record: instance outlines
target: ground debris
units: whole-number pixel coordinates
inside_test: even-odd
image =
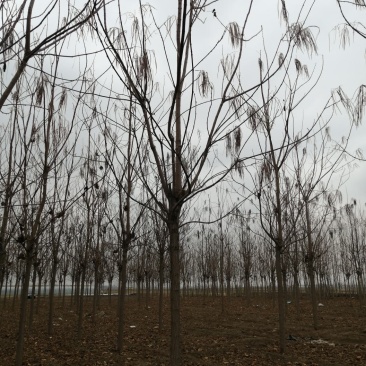
[[[301,302],[301,313],[297,315],[295,306],[288,306],[286,324],[287,331],[286,353],[281,356],[278,339],[278,313],[272,305],[272,299],[254,296],[251,305],[242,296],[225,298],[225,312],[222,314],[220,297],[182,297],[182,346],[183,362],[184,366],[217,365],[259,365],[263,366],[282,365],[366,365],[366,338],[365,327],[366,315],[356,299],[344,298],[327,299],[327,311],[322,313],[320,328],[314,332],[311,320],[312,307],[310,300],[303,298]],[[116,352],[117,330],[116,310],[118,305],[118,297],[113,297],[110,305],[108,297],[101,297],[99,307],[95,317],[83,323],[82,338],[78,341],[76,309],[69,306],[62,307],[61,299],[56,299],[54,321],[57,325],[51,338],[47,333],[48,298],[40,299],[40,308],[38,314],[34,314],[34,325],[31,333],[25,339],[24,365],[70,366],[79,365],[143,365],[150,366],[169,365],[170,325],[169,298],[165,299],[163,310],[163,326],[160,332],[157,327],[158,298],[150,295],[148,307],[143,296],[140,306],[137,297],[130,297],[126,304],[125,335],[124,347],[122,353]],[[18,319],[9,303],[5,307],[0,302],[0,323],[1,365],[13,365],[14,360]],[[85,314],[92,314],[92,301],[85,304]]]

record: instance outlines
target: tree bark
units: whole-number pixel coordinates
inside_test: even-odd
[[[123,346],[124,331],[125,317],[125,308],[126,310],[125,301],[126,295],[127,273],[127,255],[129,244],[123,244],[122,255],[121,267],[120,276],[120,282],[119,305],[119,309],[118,313],[119,317],[118,324],[118,331],[117,348],[118,352],[122,352]]]
[[[311,297],[312,308],[313,316],[313,326],[316,331],[318,328],[318,317],[317,298],[315,281],[314,260],[314,251],[312,239],[311,233],[312,234],[311,224],[308,199],[305,199],[305,209],[307,229],[307,235],[308,249],[307,262],[308,274],[310,283]]]
[[[23,279],[22,286],[20,304],[20,313],[18,333],[18,339],[16,349],[16,359],[15,366],[22,366],[23,353],[24,349],[24,343],[25,329],[27,306],[28,289],[29,287],[33,256],[34,244],[33,240],[27,243],[26,267]]]
[[[33,264],[32,285],[31,296],[30,303],[29,320],[28,325],[29,323],[29,332],[33,331],[32,330],[34,315],[34,310],[35,300],[34,302],[35,294],[36,276],[37,272],[36,271],[36,266],[34,262]]]
[[[49,304],[48,325],[48,334],[50,337],[53,333],[53,324],[54,304],[54,294],[56,278],[57,266],[57,254],[54,253],[54,256],[52,264],[52,269],[50,282],[49,297]]]
[[[169,248],[170,254],[170,276],[171,286],[170,290],[171,310],[171,333],[170,356],[172,366],[177,366],[181,365],[181,333],[180,310],[180,254],[179,221],[179,215],[175,215],[177,216],[167,222],[170,236],[170,244]]]
[[[282,247],[276,244],[276,254],[275,254],[277,285],[277,297],[278,301],[279,321],[279,332],[280,350],[281,354],[285,352],[285,338],[286,316],[285,309],[284,294],[283,283],[282,272],[281,259],[282,251]]]
[[[164,283],[164,251],[160,251],[159,254],[159,307],[158,314],[159,320],[159,332],[163,331],[162,330],[163,322],[163,295],[164,287],[163,289]]]

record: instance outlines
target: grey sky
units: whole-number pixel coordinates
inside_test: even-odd
[[[310,70],[315,69],[315,73],[319,74],[323,65],[323,71],[319,82],[298,113],[300,123],[311,123],[321,111],[333,90],[340,85],[351,98],[359,85],[366,82],[366,41],[357,36],[350,35],[350,43],[344,50],[340,46],[340,39],[336,27],[343,22],[335,0],[306,1],[303,12],[304,16],[308,9],[313,7],[305,24],[313,26],[313,31],[317,38],[318,55],[314,55],[310,58],[306,52],[299,51],[296,56],[304,63],[308,64]],[[263,42],[265,45],[270,59],[277,56],[275,52],[277,43],[285,28],[284,23],[279,16],[279,0],[258,0],[254,2],[245,37],[249,38],[254,36],[263,28],[263,32],[245,46],[243,63],[241,67],[241,71],[245,85],[252,85],[258,82],[258,57],[263,54]],[[229,23],[235,21],[242,26],[250,1],[238,0],[219,0],[207,7],[201,17],[194,35],[195,57],[196,61],[213,47]],[[360,163],[358,169],[353,172],[344,189],[345,195],[358,198],[366,204],[366,190],[363,183],[366,178],[366,172],[364,163]],[[221,55],[231,52],[237,52],[229,45],[229,38],[226,34],[223,42],[215,51],[209,61],[202,63],[202,68],[206,70],[214,82],[217,78]],[[168,0],[149,0],[152,7],[159,25],[170,16],[176,14],[176,2]],[[351,154],[359,147],[366,153],[366,124],[353,131],[349,146]],[[339,137],[346,132],[349,125],[348,118],[344,111],[340,110],[333,120],[331,132],[334,137]],[[303,1],[287,1],[290,23],[295,21]],[[160,44],[155,46],[151,44],[150,47],[156,51],[155,55],[160,75],[167,70],[161,67],[165,62]],[[63,59],[63,76],[69,76],[78,71],[78,66],[74,61]],[[122,10],[124,17],[128,19],[127,11],[137,13],[139,4],[137,0],[120,2],[125,6]],[[96,57],[94,66],[98,73],[103,73],[107,64],[102,54]],[[116,25],[116,13],[113,2],[109,5],[108,18],[111,26]],[[80,42],[76,46],[70,43],[68,53],[84,51],[84,45]],[[363,20],[361,11],[350,13],[350,20]],[[98,45],[91,43],[87,45],[88,50],[97,49]],[[220,86],[215,83],[215,95],[220,96]],[[167,78],[165,80],[167,93],[170,87]],[[217,17],[212,13],[215,8]],[[165,79],[158,80],[163,84]]]
[[[340,86],[351,99],[359,85],[366,82],[366,43],[363,39],[350,33],[350,41],[344,49],[340,46],[340,32],[336,27],[344,23],[335,0],[319,0],[317,1],[306,1],[302,11],[301,20],[310,11],[306,20],[306,25],[311,26],[317,42],[318,54],[310,56],[305,52],[298,51],[296,57],[304,63],[318,75],[322,72],[320,80],[297,114],[300,123],[305,125],[311,123],[322,110],[333,90]],[[245,37],[251,38],[263,28],[263,32],[245,46],[244,59],[241,70],[244,82],[250,85],[258,81],[258,70],[257,61],[259,56],[263,56],[263,42],[270,58],[276,57],[275,51],[279,40],[285,29],[284,22],[279,16],[280,6],[280,0],[259,0],[254,2]],[[236,0],[225,1],[220,0],[207,7],[202,15],[194,37],[195,55],[197,61],[200,57],[200,51],[203,56],[216,42],[230,22],[235,21],[242,26],[250,1]],[[366,203],[366,190],[363,183],[366,178],[365,164],[361,162],[358,169],[354,170],[344,188],[344,203],[351,198],[358,198],[362,203]],[[149,3],[152,7],[159,25],[170,16],[176,14],[176,2],[165,0],[150,0]],[[224,40],[214,53],[218,58],[211,57],[208,62],[203,62],[202,66],[215,81],[219,67],[220,57],[230,51],[228,34]],[[332,137],[338,139],[348,131],[349,120],[347,115],[342,108],[334,117],[330,128]],[[365,124],[353,130],[349,143],[349,151],[353,154],[358,147],[366,154],[366,128]],[[286,1],[288,9],[290,23],[295,22],[304,1]],[[154,49],[159,73],[165,60],[161,48],[150,45]],[[364,15],[361,11],[356,12],[351,10],[346,12],[352,21],[362,20]],[[137,13],[138,1],[127,1],[125,10]],[[220,94],[219,86],[215,83],[216,97]],[[115,13],[111,12],[107,14],[111,22]],[[170,85],[165,78],[167,91]],[[215,8],[217,17],[212,13]]]

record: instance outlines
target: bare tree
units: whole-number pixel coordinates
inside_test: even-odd
[[[22,256],[25,261],[25,266],[21,297],[21,307],[17,348],[16,364],[20,365],[22,361],[28,289],[32,267],[37,261],[37,255],[39,248],[39,238],[51,221],[48,217],[45,221],[43,214],[51,191],[49,181],[54,164],[63,151],[67,139],[71,131],[63,128],[61,124],[59,131],[55,126],[55,116],[57,112],[57,90],[55,82],[58,66],[57,61],[51,69],[52,73],[50,80],[41,73],[30,101],[23,99],[22,93],[15,94],[19,104],[24,104],[21,111],[17,111],[19,120],[17,128],[22,148],[19,158],[19,182],[18,205],[14,206],[20,208],[15,211],[18,224],[18,234],[17,241],[22,249]],[[53,215],[53,220],[57,220],[63,217],[65,211],[59,211]],[[26,119],[24,116],[24,109],[29,113]],[[58,107],[62,108],[61,100]]]
[[[158,312],[159,326],[159,331],[162,332],[163,322],[163,311],[164,291],[165,269],[166,263],[165,259],[167,250],[168,237],[168,233],[167,228],[164,222],[160,218],[156,211],[152,211],[152,222],[155,239],[158,258],[158,265],[159,287],[159,308]]]
[[[59,0],[54,0],[50,3],[41,5],[32,0],[6,1],[1,3],[0,10],[3,21],[1,26],[0,51],[0,60],[3,75],[1,79],[0,104],[0,111],[6,114],[12,111],[15,119],[19,105],[24,102],[24,92],[27,93],[25,82],[22,79],[28,66],[33,69],[35,75],[40,71],[39,79],[34,78],[34,83],[38,85],[34,91],[37,96],[37,100],[42,100],[44,89],[44,83],[50,70],[44,67],[47,62],[47,56],[50,55],[51,60],[58,52],[57,45],[70,36],[75,32],[84,30],[90,20],[103,4],[103,1],[87,1],[81,9],[73,5],[72,1],[67,1],[68,7],[62,7]],[[20,171],[14,172],[14,159],[19,149],[15,145],[16,139],[15,134],[17,129],[15,124],[9,124],[8,131],[10,138],[7,152],[9,156],[7,173],[2,178],[5,184],[4,189],[3,205],[4,213],[1,218],[0,239],[0,262],[1,274],[5,259],[8,240],[7,229],[12,198],[15,193],[16,185]],[[30,130],[27,136],[19,136],[25,139],[29,138]],[[66,9],[65,14],[60,9]],[[50,107],[54,106],[51,102]]]
[[[192,198],[220,182],[234,168],[240,169],[237,156],[230,162],[221,162],[216,152],[226,137],[236,132],[235,147],[239,150],[244,146],[240,128],[249,118],[242,118],[252,95],[278,71],[279,67],[274,67],[255,84],[247,87],[242,79],[240,70],[244,57],[243,48],[254,38],[244,38],[253,4],[253,0],[247,5],[241,26],[234,22],[223,28],[215,11],[212,15],[222,33],[204,56],[195,47],[195,34],[206,26],[201,19],[207,7],[213,5],[209,1],[193,2],[178,0],[176,4],[176,15],[160,25],[154,15],[153,8],[139,4],[138,15],[131,16],[130,23],[124,21],[122,14],[123,3],[118,1],[119,27],[109,27],[107,15],[108,5],[103,16],[98,14],[94,25],[112,66],[126,90],[131,93],[137,106],[136,112],[144,127],[138,132],[148,145],[153,174],[147,176],[140,174],[139,178],[157,204],[168,227],[170,240],[169,247],[171,272],[171,365],[181,365],[180,281],[180,226],[184,224],[181,219],[182,207]],[[207,65],[211,56],[215,57],[217,47],[222,44],[224,34],[229,34],[230,44],[238,50],[233,54],[230,49],[220,62],[220,91],[210,79],[210,73],[202,68]],[[287,29],[283,39],[287,46],[281,58],[286,59],[296,42],[304,42],[300,35],[305,33],[298,24]],[[156,176],[167,201],[155,196]],[[158,83],[160,74],[169,83],[167,96]],[[160,57],[158,63],[155,56],[158,52]],[[309,43],[314,40],[307,35]],[[119,93],[120,99],[127,98]]]
[[[351,274],[356,274],[357,284],[357,292],[361,304],[365,303],[364,287],[365,255],[366,251],[365,250],[364,240],[366,236],[364,225],[364,216],[359,212],[357,212],[357,201],[354,199],[351,203],[344,206],[341,211],[345,221],[342,229],[339,233],[342,241],[342,250],[344,254],[343,259],[343,263],[348,284],[348,289],[350,288],[349,281]]]
[[[128,107],[123,103],[115,102],[112,109],[108,102],[108,107],[112,115],[112,110],[114,111],[115,119],[119,124],[117,131],[121,128],[125,131],[124,136],[119,136],[105,120],[100,123],[104,137],[104,144],[103,148],[98,149],[98,156],[102,159],[109,176],[109,184],[106,188],[105,193],[106,196],[117,196],[117,207],[111,207],[107,208],[106,213],[109,218],[109,224],[113,229],[118,241],[118,246],[113,250],[117,261],[119,276],[118,327],[117,350],[122,353],[124,336],[124,327],[126,315],[125,297],[127,293],[128,265],[128,255],[132,245],[138,238],[140,225],[146,215],[144,205],[137,205],[135,196],[141,195],[138,186],[137,172],[139,168],[137,167],[141,162],[138,158],[142,158],[143,162],[140,167],[146,173],[147,165],[144,157],[140,150],[145,150],[142,141],[137,139],[135,131],[140,128],[140,121],[136,118],[135,103],[131,93],[128,102]],[[139,203],[145,202],[141,197]],[[108,111],[100,116],[108,115]]]
[[[282,82],[286,83],[286,94],[282,97],[277,89],[271,91],[270,86],[261,88],[261,103],[264,107],[253,105],[251,125],[257,135],[263,158],[259,163],[258,176],[255,191],[258,201],[261,225],[266,234],[273,242],[275,250],[276,275],[277,279],[280,328],[280,351],[285,352],[285,313],[286,277],[288,262],[289,246],[298,239],[295,234],[297,224],[301,216],[302,207],[307,207],[304,198],[304,192],[311,194],[323,178],[330,179],[344,149],[338,145],[334,150],[335,157],[331,157],[332,152],[325,154],[325,141],[329,130],[328,126],[333,114],[335,101],[331,95],[320,114],[310,123],[307,131],[298,130],[295,122],[296,110],[309,94],[317,82],[317,78],[312,79],[307,66],[298,59],[294,57],[292,66],[288,59],[283,62],[280,54],[279,63],[283,66],[284,72]],[[309,170],[309,174],[313,179],[311,183],[307,182],[304,186],[293,172],[302,171],[290,167],[292,159],[291,151],[299,151],[301,144],[310,139],[315,139],[320,135],[321,153],[315,149],[315,155],[318,159]],[[303,45],[309,53],[316,52],[316,46],[309,29],[302,27],[295,36],[299,43],[298,37],[302,34]],[[259,64],[261,81],[269,63],[260,59]],[[294,187],[305,187],[296,197],[291,198]],[[282,123],[282,135],[279,139],[275,131]],[[307,237],[311,240],[311,226],[308,225]],[[318,171],[313,167],[323,162]],[[297,204],[300,197],[301,203]],[[292,219],[287,219],[290,214]],[[314,278],[309,279],[314,283]],[[293,70],[295,74],[292,78]]]
[[[322,235],[327,229],[331,222],[336,203],[341,201],[342,197],[341,193],[339,189],[348,175],[346,170],[350,168],[350,162],[343,160],[344,156],[344,152],[347,148],[347,144],[342,145],[338,143],[331,146],[331,139],[329,133],[329,126],[318,133],[317,137],[318,143],[313,139],[308,139],[305,144],[296,145],[294,150],[295,156],[296,185],[300,195],[299,199],[303,204],[305,215],[305,225],[307,245],[305,260],[311,288],[313,318],[314,328],[318,330],[317,303],[317,297],[315,281],[315,268],[316,258],[315,254],[316,250],[315,245],[321,241]],[[311,205],[316,205],[321,198],[326,202],[322,210],[315,215],[311,215]],[[334,183],[337,179],[339,183],[337,187],[330,187],[330,182]],[[310,162],[307,160],[310,156]],[[349,141],[346,137],[345,141]]]
[[[345,22],[336,26],[336,29],[339,33],[340,45],[343,49],[349,44],[351,39],[350,35],[350,31],[355,35],[360,37],[366,40],[366,25],[364,21],[364,16],[366,8],[366,4],[365,0],[353,0],[347,1],[341,0],[337,0],[337,4],[342,17]],[[365,116],[366,102],[366,84],[362,83],[357,89],[353,97],[349,97],[344,90],[340,86],[335,92],[338,94],[345,109],[348,113],[350,119],[357,127],[361,124]],[[364,160],[361,150],[357,148],[356,152],[347,152],[352,156],[360,160]],[[354,15],[359,13],[363,21],[352,21]]]
[[[1,7],[2,19],[6,19],[6,22],[1,26],[2,36],[0,43],[0,63],[3,67],[3,71],[11,72],[12,68],[7,66],[10,64],[16,64],[14,73],[9,82],[2,90],[0,98],[0,110],[2,109],[7,100],[26,68],[30,60],[38,55],[51,53],[54,46],[74,32],[79,31],[83,26],[87,26],[91,18],[100,10],[104,3],[103,1],[87,1],[81,9],[79,9],[73,5],[72,1],[68,1],[68,10],[66,14],[59,13],[60,5],[59,7],[60,0],[53,0],[51,4],[47,3],[43,9],[35,9],[35,0],[22,0],[19,5],[12,6],[12,2],[4,2]],[[52,16],[56,20],[52,22],[48,22]],[[50,23],[56,26],[51,30]],[[44,30],[39,34],[39,29]],[[27,14],[23,17],[23,12]]]

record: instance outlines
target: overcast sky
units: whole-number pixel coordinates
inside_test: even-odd
[[[318,47],[318,54],[309,58],[306,52],[298,52],[298,58],[309,65],[310,70],[314,69],[317,75],[322,71],[320,80],[302,108],[303,119],[313,120],[321,111],[334,89],[341,86],[349,97],[353,97],[359,85],[366,82],[366,41],[358,36],[354,36],[350,32],[350,43],[343,49],[340,45],[340,35],[337,27],[344,23],[335,0],[306,1],[301,18],[311,10],[306,20],[306,24],[311,27],[316,38]],[[242,25],[249,4],[249,0],[219,0],[206,8],[204,13],[201,17],[201,23],[193,41],[204,54],[214,44],[222,33],[225,26],[234,21]],[[246,38],[253,36],[262,29],[264,43],[269,54],[273,55],[279,39],[284,30],[284,25],[279,16],[279,0],[256,0],[254,4],[247,28]],[[366,163],[359,162],[359,168],[354,171],[343,189],[344,193],[344,204],[351,198],[356,198],[366,205]],[[263,47],[262,41],[258,36],[258,41],[252,42],[245,51],[248,62],[248,71],[245,77],[249,80],[257,78],[257,71],[249,65],[255,65]],[[163,22],[168,16],[176,14],[176,2],[168,0],[150,0],[149,4],[153,7],[158,22]],[[345,111],[341,111],[334,117],[331,127],[331,133],[334,138],[338,138],[347,132],[349,127],[349,120]],[[364,120],[364,124],[353,131],[349,145],[350,152],[354,153],[357,148],[361,148],[366,155],[366,125]],[[287,1],[290,23],[295,22],[303,1]],[[366,19],[365,11],[353,11],[350,7],[346,11],[351,22]],[[206,66],[211,74],[217,73],[218,63],[213,66],[211,57],[211,64]],[[138,8],[138,1],[129,1],[127,6],[130,10]],[[212,13],[215,8],[217,19]]]
[[[318,75],[322,72],[320,79],[316,87],[302,107],[300,114],[302,120],[312,122],[321,111],[334,89],[341,86],[348,95],[352,98],[359,85],[366,82],[366,41],[360,37],[350,34],[350,44],[343,49],[340,45],[338,26],[344,23],[335,0],[318,0],[316,1],[306,1],[302,12],[301,19],[311,10],[306,20],[306,25],[311,26],[317,41],[318,49],[318,54],[311,57],[305,52],[298,51],[297,57]],[[245,38],[251,38],[263,29],[262,33],[246,46],[244,50],[244,60],[241,72],[245,83],[252,85],[258,81],[258,57],[263,54],[264,43],[270,58],[275,57],[275,50],[278,42],[285,29],[284,21],[279,17],[279,0],[255,0],[249,20]],[[209,51],[223,33],[225,27],[231,22],[235,21],[242,25],[249,7],[249,0],[219,0],[207,7],[199,20],[194,37],[195,56],[196,60]],[[344,188],[344,203],[351,198],[358,198],[362,203],[366,203],[366,163],[359,162],[359,168],[354,171]],[[151,0],[147,3],[151,5],[158,24],[162,24],[168,17],[176,15],[176,1],[168,0]],[[201,67],[208,71],[213,80],[217,77],[220,61],[220,57],[230,49],[228,35],[222,44],[216,51],[217,58],[211,57],[208,63],[203,63]],[[349,146],[351,154],[360,147],[366,155],[366,120],[363,125],[353,132]],[[347,114],[341,111],[333,119],[331,130],[332,135],[336,138],[347,132],[349,125]],[[296,22],[303,1],[299,0],[286,1],[289,14],[289,23]],[[130,11],[138,15],[139,0],[122,0],[125,21],[130,17],[126,14]],[[71,75],[79,70],[74,61],[65,59],[64,64],[69,63],[68,67],[64,67],[64,76]],[[366,12],[346,11],[351,21],[361,21],[366,18]],[[108,13],[109,26],[117,25],[116,12],[112,1]],[[95,64],[95,68],[98,73],[103,73],[107,64],[102,56],[97,56]],[[164,62],[161,46],[149,45],[156,50],[155,55],[158,67]],[[80,42],[77,47],[71,45],[68,52],[83,52],[83,46]],[[99,47],[95,43],[94,46],[88,45],[88,50]],[[219,93],[219,86],[214,86],[217,90],[217,97]],[[212,13],[214,8],[217,16]]]

